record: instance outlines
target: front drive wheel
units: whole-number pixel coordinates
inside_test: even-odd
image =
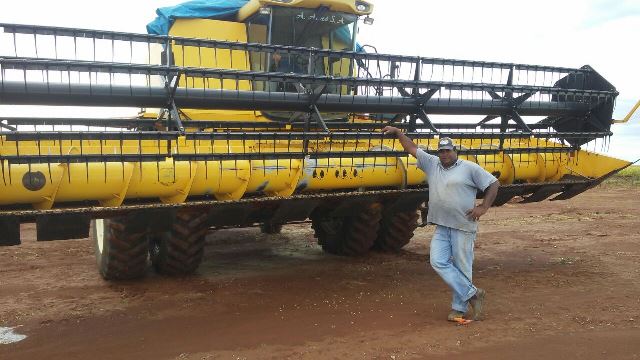
[[[375,203],[363,208],[359,213],[352,216],[339,217],[319,216],[312,219],[312,226],[319,243],[324,251],[332,254],[350,256],[357,256],[366,254],[372,247],[376,238],[380,224],[381,214],[381,204]]]
[[[414,234],[415,229],[418,227],[418,214],[416,209],[412,211],[399,212],[392,214],[385,215],[382,219],[378,236],[375,242],[375,249],[386,252],[399,252],[403,247],[409,243]]]
[[[156,271],[161,274],[168,275],[186,275],[194,273],[199,266],[203,258],[206,233],[209,227],[207,223],[208,215],[204,212],[177,212],[176,218],[173,223],[170,231],[149,235],[149,252],[152,263]]]
[[[106,280],[124,280],[140,278],[144,276],[147,268],[147,244],[144,232],[133,233],[127,230],[127,223],[131,220],[126,216],[104,219],[93,219],[91,222],[90,238],[94,244],[97,264],[100,275]]]

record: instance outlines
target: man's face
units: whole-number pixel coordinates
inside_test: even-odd
[[[445,167],[448,167],[452,165],[456,162],[457,158],[457,152],[454,150],[444,149],[440,149],[437,153],[442,165]]]

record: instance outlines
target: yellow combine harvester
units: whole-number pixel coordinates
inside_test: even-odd
[[[396,141],[378,130],[389,123],[402,128],[423,148],[433,151],[440,136],[449,136],[458,142],[460,156],[483,166],[502,182],[496,206],[520,196],[522,202],[570,198],[594,186],[629,163],[579,149],[609,136],[616,89],[590,67],[572,68],[366,53],[356,44],[357,24],[370,21],[371,3],[358,0],[251,0],[235,11],[184,18],[175,12],[148,25],[152,35],[24,25],[2,24],[4,40],[13,47],[0,54],[0,104],[135,107],[146,108],[134,119],[0,117],[0,154],[2,177],[0,184],[0,226],[3,246],[20,244],[19,223],[36,221],[38,241],[90,236],[95,242],[99,270],[106,279],[138,278],[145,273],[149,256],[156,270],[169,275],[195,272],[202,258],[205,232],[212,227],[260,225],[264,233],[278,232],[282,224],[309,219],[325,252],[355,256],[373,249],[396,252],[410,240],[417,225],[418,210],[427,199],[426,177]],[[452,121],[434,123],[435,115]]]

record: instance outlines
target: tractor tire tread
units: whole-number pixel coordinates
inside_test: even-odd
[[[207,221],[208,215],[205,213],[199,213],[182,211],[177,213],[173,224],[170,231],[166,233],[159,246],[165,246],[164,255],[154,256],[152,253],[152,260],[154,267],[158,273],[171,276],[188,275],[196,271],[200,264],[203,258],[206,232],[208,231]]]
[[[384,252],[399,252],[403,247],[409,243],[414,234],[414,232],[418,225],[418,220],[419,216],[416,209],[415,211],[408,211],[400,212],[388,215],[382,219],[380,229],[375,244],[375,248]]]
[[[105,230],[105,246],[109,246],[109,250],[107,254],[107,259],[99,264],[101,274],[107,280],[129,280],[143,277],[146,271],[148,258],[147,249],[147,243],[143,233],[130,233],[126,231],[127,226],[127,222],[131,221],[126,215],[105,220],[108,224]]]

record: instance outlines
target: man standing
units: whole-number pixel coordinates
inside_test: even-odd
[[[446,137],[441,138],[438,143],[438,156],[431,155],[420,149],[398,128],[387,126],[381,130],[387,134],[395,135],[405,150],[418,159],[418,167],[427,174],[429,189],[429,196],[427,222],[436,225],[430,248],[430,264],[453,291],[452,309],[448,317],[448,321],[459,321],[464,318],[470,304],[471,308],[470,316],[474,320],[480,319],[486,292],[472,284],[472,267],[474,255],[473,251],[479,218],[486,213],[495,200],[500,185],[495,177],[475,163],[457,158],[457,152],[452,140]],[[476,195],[478,190],[484,191],[485,195],[482,204],[476,205]]]

